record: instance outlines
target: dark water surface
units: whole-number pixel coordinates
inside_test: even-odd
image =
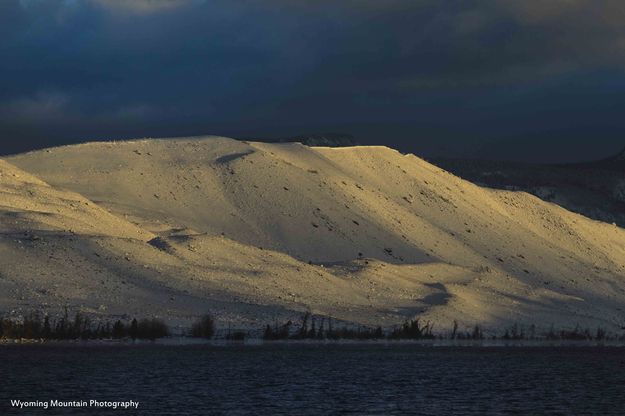
[[[569,415],[625,415],[625,348],[459,347],[429,347],[395,344],[333,345],[281,345],[256,346],[55,346],[0,346],[0,414],[48,414],[244,415],[407,414],[437,415],[538,414]],[[36,400],[132,400],[140,402],[138,410],[84,408],[78,409],[11,409],[9,399]]]

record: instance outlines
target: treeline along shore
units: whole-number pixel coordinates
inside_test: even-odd
[[[66,307],[63,315],[56,317],[40,312],[31,312],[22,316],[8,315],[0,316],[0,340],[38,340],[43,341],[66,340],[154,340],[169,337],[187,337],[203,339],[219,339],[233,341],[243,341],[247,339],[260,339],[264,341],[329,340],[430,340],[538,340],[605,341],[625,341],[625,333],[618,334],[599,327],[593,329],[576,326],[572,329],[557,329],[552,326],[548,331],[539,331],[535,325],[524,326],[515,324],[498,332],[489,331],[487,336],[479,323],[468,329],[460,329],[457,321],[453,321],[449,329],[436,331],[432,323],[418,318],[412,319],[391,328],[373,327],[341,323],[330,317],[313,315],[309,312],[303,313],[299,321],[268,324],[256,330],[247,330],[217,329],[217,321],[213,315],[207,314],[200,317],[181,333],[174,335],[164,320],[157,318],[141,318],[106,320],[92,318],[80,312],[71,315]]]

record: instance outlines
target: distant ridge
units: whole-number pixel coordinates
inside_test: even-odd
[[[275,139],[256,139],[264,142],[275,143],[293,143],[295,142],[303,144],[307,146],[316,147],[347,147],[358,146],[360,144],[353,135],[342,133],[335,133],[327,132],[329,133],[305,134]]]
[[[612,158],[612,160],[621,161],[625,161],[625,148],[623,148],[617,155]]]
[[[433,159],[434,163],[463,178],[483,186],[500,189],[523,191],[533,194],[540,198],[557,204],[569,210],[603,222],[614,223],[625,228],[625,148],[619,152],[603,159],[588,162],[546,165],[476,160],[444,159]]]

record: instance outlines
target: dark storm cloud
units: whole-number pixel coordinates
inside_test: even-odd
[[[305,132],[340,130],[353,133],[363,141],[387,144],[407,150],[455,155],[559,160],[600,155],[620,147],[625,124],[620,115],[625,106],[620,97],[625,91],[625,7],[621,2],[560,0],[542,1],[467,1],[365,0],[355,1],[48,0],[7,0],[0,2],[0,132],[5,146],[1,153],[89,138],[212,133],[285,136]]]

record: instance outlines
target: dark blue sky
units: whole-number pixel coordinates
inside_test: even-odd
[[[309,133],[336,132],[351,133],[363,144],[382,144],[428,156],[474,157],[534,161],[574,161],[604,157],[625,147],[625,6],[621,0],[455,0],[315,0],[224,0],[0,0],[0,154],[65,143],[99,139],[214,134],[247,137],[281,137]]]

